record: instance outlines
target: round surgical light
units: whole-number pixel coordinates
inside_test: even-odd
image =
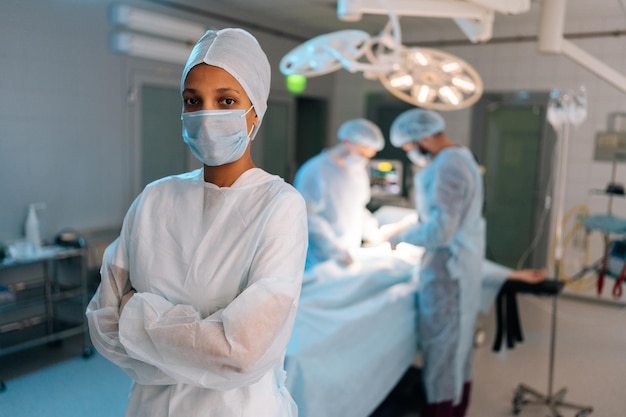
[[[393,95],[402,100],[421,107],[438,110],[454,110],[471,106],[481,97],[483,90],[482,80],[474,68],[458,57],[436,49],[415,48],[403,48],[400,52],[400,58],[392,71],[379,74],[380,81]]]
[[[282,58],[279,64],[280,71],[285,75],[297,74],[309,77],[318,76],[330,73],[342,68],[342,63],[339,58],[347,60],[357,60],[364,54],[364,48],[370,39],[370,34],[359,30],[342,30],[318,36],[309,40],[293,49]]]
[[[378,79],[388,91],[401,100],[417,106],[437,110],[454,110],[468,107],[476,103],[483,93],[483,83],[476,70],[462,59],[437,49],[402,46],[399,24],[396,17],[390,12],[390,19],[384,30],[377,36],[371,37],[365,32],[357,30],[344,30],[321,35],[311,39],[292,50],[281,59],[280,70],[286,77],[294,74],[311,77],[327,74],[342,68],[352,72],[361,71],[366,79]]]

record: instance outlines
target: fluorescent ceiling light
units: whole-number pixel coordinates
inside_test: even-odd
[[[191,43],[195,43],[206,32],[207,28],[203,25],[185,20],[171,17],[157,13],[125,5],[117,4],[111,7],[110,12],[110,22],[115,25],[120,26],[140,32],[156,35]]]
[[[191,51],[192,47],[180,42],[172,41],[123,32],[116,32],[111,35],[110,43],[111,49],[115,52],[143,58],[183,65],[185,64]]]

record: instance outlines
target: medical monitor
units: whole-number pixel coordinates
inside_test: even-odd
[[[370,179],[371,194],[372,198],[376,198],[383,199],[391,197],[398,197],[402,195],[403,189],[403,168],[402,161],[390,159],[371,159],[368,164],[368,171]]]

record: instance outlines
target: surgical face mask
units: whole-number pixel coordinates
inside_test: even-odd
[[[362,155],[356,152],[352,152],[345,156],[344,159],[346,165],[351,166],[360,167],[364,167],[368,164],[369,159]]]
[[[183,138],[196,158],[208,166],[220,166],[238,160],[244,153],[249,141],[249,134],[247,130],[246,114],[251,110],[252,106],[246,111],[241,109],[233,110],[204,110],[181,114]]]
[[[426,157],[430,158],[431,154],[429,150],[423,146],[419,141],[417,144],[417,149],[420,153]]]
[[[416,148],[414,148],[407,151],[407,156],[411,162],[418,166],[422,168],[426,166],[430,163],[430,159],[429,155],[427,155],[421,152]]]

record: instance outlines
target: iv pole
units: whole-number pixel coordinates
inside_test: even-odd
[[[562,388],[554,394],[553,388],[556,340],[557,304],[558,294],[553,296],[552,305],[550,340],[549,367],[548,372],[548,389],[547,394],[542,394],[536,390],[524,384],[520,384],[515,391],[513,402],[513,412],[517,415],[525,404],[545,404],[549,409],[553,417],[561,417],[558,408],[563,407],[578,410],[576,417],[586,417],[593,411],[592,407],[573,404],[563,401],[568,389]],[[555,151],[558,156],[557,171],[556,203],[555,207],[556,215],[555,240],[556,244],[554,266],[554,280],[558,280],[560,275],[560,265],[563,254],[562,233],[562,222],[564,215],[565,182],[567,165],[569,138],[569,122],[567,108],[555,110],[561,113],[558,122],[553,124],[558,124],[557,134],[558,146]],[[532,396],[533,400],[525,399],[526,395]],[[563,97],[566,106],[568,97]]]

